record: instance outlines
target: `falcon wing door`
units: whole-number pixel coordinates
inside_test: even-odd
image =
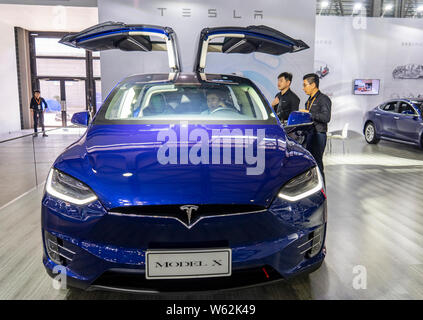
[[[81,48],[92,51],[100,51],[114,49],[119,49],[125,51],[168,51],[169,68],[174,72],[180,71],[180,65],[176,34],[171,28],[151,25],[138,25],[126,24],[119,22],[105,22],[86,29],[78,33],[64,36],[59,42],[72,47]]]
[[[310,48],[307,44],[300,40],[296,40],[272,28],[265,26],[249,26],[247,27],[228,27],[206,28],[201,31],[199,45],[197,53],[196,60],[194,67],[194,71],[203,72],[206,66],[206,57],[208,52],[237,53],[245,54],[249,53],[258,52],[274,55],[281,55],[287,53],[297,52]],[[216,38],[221,38],[216,42]]]

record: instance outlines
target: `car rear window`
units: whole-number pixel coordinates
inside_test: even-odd
[[[116,89],[103,107],[102,114],[103,120],[116,121],[122,120],[127,121],[160,120],[258,120],[268,120],[270,116],[268,108],[266,108],[265,101],[260,95],[255,88],[247,84],[172,84],[166,83],[152,84],[129,82],[121,85]]]

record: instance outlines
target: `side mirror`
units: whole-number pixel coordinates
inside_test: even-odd
[[[88,111],[86,111],[82,112],[74,113],[71,120],[72,123],[77,125],[84,126],[88,126],[90,118],[90,115]]]
[[[307,135],[314,129],[314,125],[310,113],[297,111],[293,112],[289,115],[287,124],[284,129],[288,136],[297,141],[298,143],[303,144],[305,141]]]
[[[293,112],[289,115],[287,123],[287,126],[297,125],[308,124],[313,122],[310,113],[304,112],[294,111],[296,112]]]

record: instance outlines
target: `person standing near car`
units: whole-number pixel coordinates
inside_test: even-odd
[[[296,94],[290,89],[293,77],[291,73],[283,72],[278,77],[278,88],[280,91],[275,97],[272,103],[272,107],[273,107],[281,122],[287,121],[290,113],[294,111],[298,111],[300,102],[300,100]]]
[[[324,180],[325,180],[323,161],[323,155],[326,147],[328,124],[331,118],[331,107],[332,103],[329,97],[321,92],[319,89],[319,79],[318,75],[313,73],[314,74],[308,74],[303,77],[303,90],[309,97],[305,105],[305,109],[299,110],[301,111],[310,113],[314,126],[313,130],[307,135],[306,148],[314,157],[317,163]]]
[[[31,100],[30,105],[30,109],[32,109],[34,124],[34,136],[38,136],[37,128],[39,123],[40,125],[43,133],[43,137],[47,137],[48,136],[45,132],[44,121],[44,112],[47,107],[48,109],[48,106],[45,100],[40,95],[40,91],[35,89],[34,94],[34,95]]]

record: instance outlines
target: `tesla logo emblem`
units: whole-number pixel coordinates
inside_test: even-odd
[[[199,207],[194,205],[184,205],[186,206],[182,206],[179,208],[187,213],[188,222],[188,226],[190,224],[192,213],[193,211],[197,211]]]

